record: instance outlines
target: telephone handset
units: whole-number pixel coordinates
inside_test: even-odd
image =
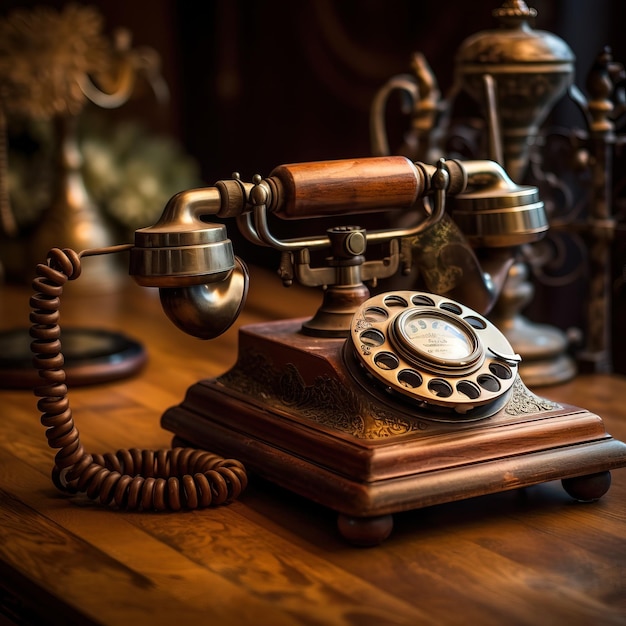
[[[503,334],[483,316],[459,303],[440,296],[419,292],[399,291],[382,294],[368,300],[359,307],[352,320],[350,337],[354,353],[366,372],[392,392],[406,397],[427,411],[432,406],[447,408],[461,414],[489,404],[491,413],[495,413],[513,385],[517,375],[518,364],[521,360]]]
[[[484,316],[513,260],[513,247],[541,238],[548,225],[536,188],[515,185],[498,164],[488,161],[441,161],[436,165],[414,163],[403,157],[379,157],[284,165],[248,184],[236,176],[212,187],[185,191],[171,198],[156,225],[136,231],[135,244],[80,253],[53,249],[47,264],[38,265],[31,318],[35,363],[44,382],[35,390],[50,446],[58,449],[53,476],[56,486],[126,508],[150,509],[202,507],[236,498],[247,483],[243,464],[202,450],[240,459],[246,467],[287,488],[337,511],[341,533],[354,544],[377,544],[390,534],[394,512],[559,479],[574,498],[597,499],[610,487],[610,469],[626,465],[626,445],[609,437],[597,415],[539,398],[526,389],[518,374],[518,358],[504,337]],[[235,320],[245,301],[249,281],[244,262],[235,257],[224,225],[207,222],[209,215],[234,219],[248,241],[281,251],[279,274],[284,283],[323,287],[323,301],[309,320],[283,320],[241,327],[236,365],[216,379],[202,380],[191,386],[181,404],[165,411],[160,424],[174,434],[172,451],[134,451],[92,456],[83,450],[68,405],[58,323],[58,300],[65,282],[80,275],[80,256],[130,250],[130,273],[140,285],[158,288],[165,313],[181,329],[206,340],[220,334]],[[450,294],[402,291],[371,296],[368,286],[411,267],[414,246],[429,248],[419,258],[429,263],[439,258],[451,264],[470,301],[458,302]],[[301,220],[375,211],[402,211],[406,217],[397,227],[371,231],[344,222],[320,234],[282,239],[272,233],[271,219]],[[322,265],[314,265],[312,252],[326,252]],[[370,259],[368,246],[377,244],[381,257]]]

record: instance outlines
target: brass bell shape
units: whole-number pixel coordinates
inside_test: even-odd
[[[528,7],[522,0],[510,0],[492,13],[500,22],[500,28],[480,32],[466,39],[458,50],[455,61],[455,71],[462,87],[482,108],[490,124],[492,137],[496,136],[502,155],[490,154],[491,158],[500,161],[514,181],[522,180],[527,164],[529,148],[552,107],[573,82],[575,56],[567,44],[553,33],[532,29],[528,21],[536,16],[536,10]]]

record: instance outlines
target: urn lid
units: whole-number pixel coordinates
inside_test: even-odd
[[[461,45],[456,56],[457,67],[465,72],[506,71],[504,66],[517,65],[528,66],[541,65],[544,71],[561,71],[571,69],[576,58],[568,45],[559,37],[549,32],[533,29],[529,22],[538,14],[534,8],[529,8],[523,0],[508,0],[492,13],[500,22],[500,28],[482,31],[467,38]]]

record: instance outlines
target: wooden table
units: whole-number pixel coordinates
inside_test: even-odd
[[[3,623],[113,624],[318,625],[516,624],[589,625],[626,624],[626,470],[615,470],[610,492],[595,504],[577,504],[555,483],[397,514],[393,534],[383,545],[370,549],[350,547],[336,532],[334,513],[254,477],[239,501],[220,508],[179,513],[130,513],[103,509],[84,498],[72,498],[59,493],[49,481],[54,452],[48,448],[31,391],[4,390],[0,392],[0,603]],[[103,295],[82,293],[77,283],[65,290],[61,324],[121,329],[147,346],[150,359],[143,371],[132,379],[70,390],[70,399],[85,448],[98,453],[129,447],[158,448],[170,446],[171,435],[159,427],[162,410],[179,402],[188,386],[199,379],[218,375],[235,362],[238,325],[266,319],[310,314],[318,300],[317,293],[297,289],[284,292],[278,281],[263,270],[254,270],[249,304],[235,327],[211,343],[190,338],[171,326],[160,309],[157,294],[128,282],[119,292]],[[562,386],[537,390],[543,395],[600,413],[611,435],[626,440],[626,379],[610,376],[584,376]],[[3,329],[27,325],[29,289],[0,286],[0,324]]]

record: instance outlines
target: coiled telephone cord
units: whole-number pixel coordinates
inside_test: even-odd
[[[52,474],[53,483],[61,490],[70,493],[82,492],[104,504],[128,510],[154,510],[158,511],[202,508],[225,503],[237,498],[247,484],[246,470],[239,461],[222,457],[205,451],[183,448],[156,451],[133,449],[103,454],[87,454],[82,446],[69,404],[59,322],[60,298],[66,281],[78,278],[81,272],[81,256],[109,253],[127,249],[131,246],[124,246],[85,251],[79,254],[72,250],[54,248],[48,253],[47,264],[38,264],[33,284],[34,294],[31,298],[30,331],[33,362],[44,382],[33,391],[39,399],[37,404],[50,448],[58,449]]]

